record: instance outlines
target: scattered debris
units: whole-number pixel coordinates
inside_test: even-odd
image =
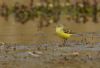
[[[40,55],[32,53],[33,52],[28,52],[28,54],[32,55],[34,57],[40,57]]]

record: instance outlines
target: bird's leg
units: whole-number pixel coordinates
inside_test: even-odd
[[[63,42],[63,46],[66,46],[67,39],[64,39]]]

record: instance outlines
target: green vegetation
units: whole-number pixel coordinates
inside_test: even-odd
[[[32,3],[35,1],[31,0],[30,6],[27,6],[19,3],[15,3],[15,6],[13,8],[9,8],[4,2],[0,7],[0,16],[4,17],[6,21],[7,20],[8,22],[8,18],[10,14],[14,14],[15,20],[16,21],[21,23],[24,24],[28,21],[30,20],[34,20],[34,19],[39,17],[43,19],[42,21],[44,22],[45,20],[47,23],[47,25],[46,26],[51,23],[56,23],[59,21],[62,14],[66,15],[66,17],[68,16],[72,19],[76,21],[76,23],[80,23],[80,21],[81,23],[80,18],[82,18],[82,22],[85,23],[88,21],[88,17],[91,17],[93,20],[93,22],[98,22],[97,16],[100,10],[99,8],[98,10],[98,2],[97,4],[96,0],[94,0],[94,4],[90,4],[88,1],[84,0],[82,1],[84,2],[78,2],[78,1],[74,4],[69,1],[71,0],[66,0],[65,5],[64,3],[62,7],[60,1],[56,0],[53,0],[53,2],[50,2],[46,0],[42,1],[44,2],[43,5],[41,0],[41,5],[36,6]],[[45,2],[45,6],[44,4]],[[52,22],[51,21],[52,19]]]

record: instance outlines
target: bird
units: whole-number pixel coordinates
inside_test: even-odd
[[[70,38],[73,34],[70,33],[70,31],[66,31],[68,32],[64,31],[64,26],[60,25],[61,26],[57,26],[56,29],[56,34],[60,37],[64,39],[66,39]]]
[[[62,25],[58,25],[56,28],[56,34],[63,39],[63,44],[60,46],[64,46],[62,45],[66,46],[66,42],[68,39],[69,38],[74,34],[71,34],[69,29],[67,32],[65,29],[64,31],[64,26]],[[67,42],[67,44],[68,44],[68,43]]]

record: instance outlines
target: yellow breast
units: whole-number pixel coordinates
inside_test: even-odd
[[[73,34],[66,33],[63,31],[63,27],[56,27],[56,32],[59,37],[66,39],[71,37],[72,35]]]

